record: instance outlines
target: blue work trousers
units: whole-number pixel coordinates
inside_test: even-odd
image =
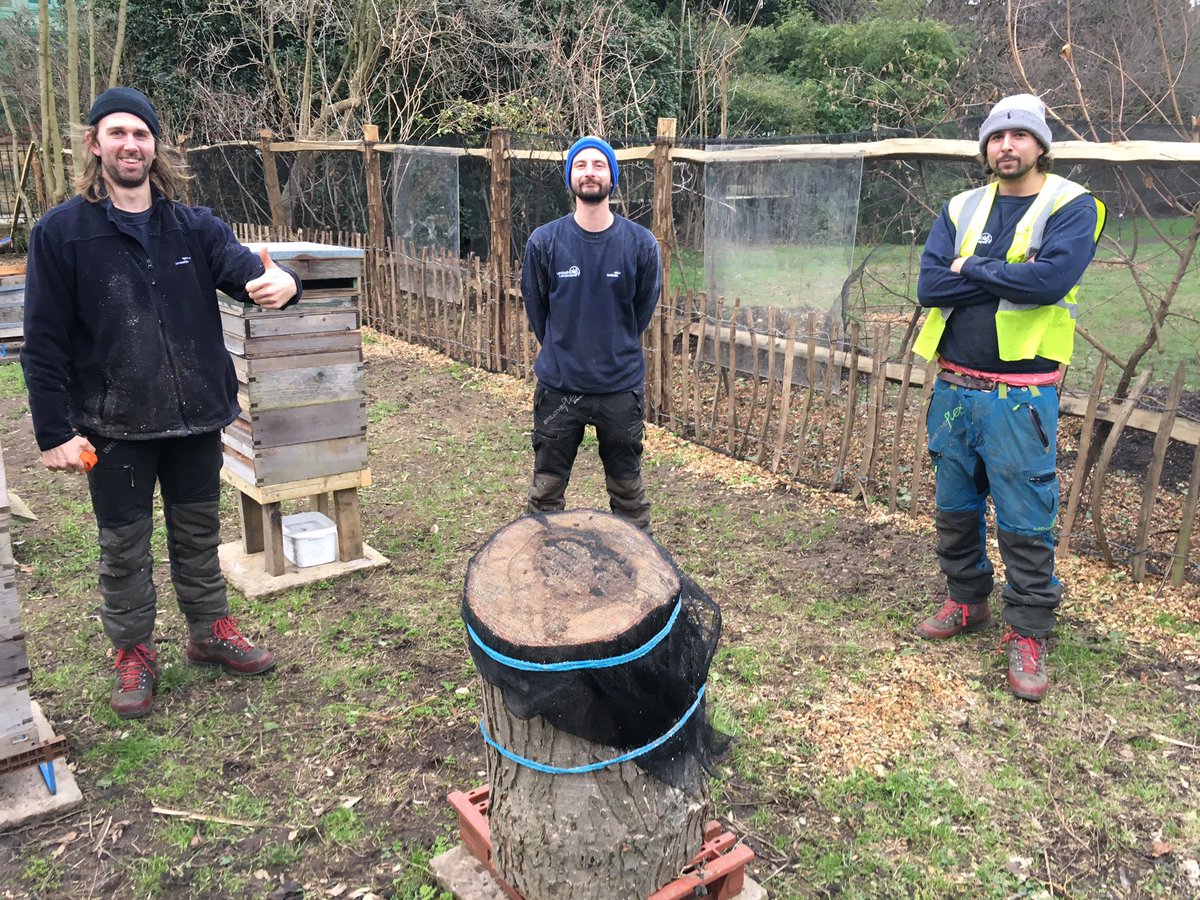
[[[1055,609],[1061,599],[1062,585],[1054,575],[1054,528],[1060,503],[1056,464],[1056,442],[1059,400],[1056,387],[999,387],[991,392],[964,388],[939,380],[935,383],[927,423],[929,450],[935,471],[939,562],[948,582],[949,597],[959,603],[977,604],[986,602],[994,585],[986,544],[986,501],[990,494],[995,511],[999,549],[1006,571],[1003,619],[1020,634],[1041,638],[1053,628]]]

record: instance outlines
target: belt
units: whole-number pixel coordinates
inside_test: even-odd
[[[997,389],[1003,383],[998,381],[978,378],[950,370],[942,369],[937,373],[937,378],[951,384],[973,390],[989,392]]]

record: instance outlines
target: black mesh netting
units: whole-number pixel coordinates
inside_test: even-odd
[[[618,666],[567,671],[535,672],[519,670],[494,660],[468,636],[467,644],[482,679],[501,690],[508,712],[524,721],[539,715],[556,729],[619,751],[632,751],[663,737],[687,713],[705,682],[721,633],[720,607],[662,551],[662,556],[675,570],[681,585],[679,615],[667,635],[644,656]],[[731,738],[712,726],[705,697],[680,730],[663,744],[633,760],[649,775],[688,793],[698,794],[705,775],[715,775],[714,761],[726,751]],[[612,658],[642,647],[667,626],[676,603],[665,603],[616,639],[579,645],[532,648],[508,644],[478,619],[464,594],[462,618],[489,648],[507,657],[540,664]]]

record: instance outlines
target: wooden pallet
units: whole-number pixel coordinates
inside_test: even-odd
[[[731,900],[741,893],[745,884],[745,866],[754,859],[754,852],[714,820],[706,824],[703,846],[678,878],[653,893],[647,900],[682,900],[702,894],[714,900]],[[458,818],[461,841],[470,853],[486,868],[510,900],[523,900],[521,895],[499,877],[492,863],[492,848],[487,815],[491,788],[486,785],[467,792],[453,791],[448,799]]]

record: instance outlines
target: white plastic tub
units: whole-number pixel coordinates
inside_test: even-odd
[[[337,559],[337,531],[335,523],[324,514],[313,510],[283,517],[282,524],[285,558],[296,566],[301,568],[330,563]]]

